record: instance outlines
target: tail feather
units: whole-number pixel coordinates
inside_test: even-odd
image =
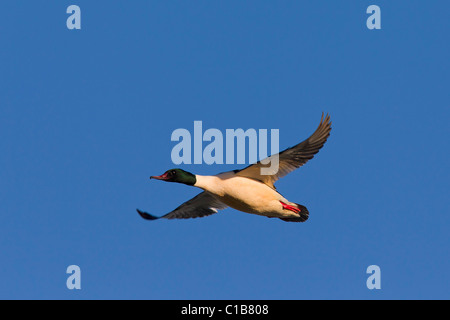
[[[282,220],[288,222],[305,222],[309,217],[309,213],[308,209],[304,206],[299,204],[296,204],[299,209],[301,210],[299,213],[300,216],[299,217],[291,218],[279,218]]]

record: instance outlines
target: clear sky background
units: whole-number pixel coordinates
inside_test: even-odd
[[[0,298],[47,299],[405,299],[450,298],[449,209],[450,22],[448,1],[91,1],[8,1],[2,1],[0,16]],[[333,129],[327,144],[311,162],[277,182],[277,188],[286,198],[309,207],[310,219],[305,223],[288,223],[227,209],[208,218],[173,221],[143,221],[134,210],[140,208],[157,215],[167,213],[200,191],[184,185],[151,181],[147,178],[174,167],[170,155],[175,143],[170,140],[172,131],[180,127],[192,131],[194,120],[202,120],[204,129],[280,129],[280,149],[292,146],[309,136],[317,127],[322,111],[331,113]],[[73,3],[80,6],[82,13],[82,30],[66,29],[66,8]],[[208,174],[239,168],[244,165],[203,165],[180,165],[193,173]],[[81,291],[66,289],[66,268],[73,264],[81,266]],[[373,3],[381,6],[382,30],[368,30],[366,8]],[[366,267],[377,264],[381,269],[381,290],[366,289]]]

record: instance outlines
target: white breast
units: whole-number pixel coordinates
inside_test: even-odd
[[[221,200],[225,204],[235,209],[246,212],[251,213],[268,216],[277,216],[283,213],[282,207],[279,201],[289,202],[272,188],[256,180],[243,177],[239,177],[232,175],[204,176],[196,175],[197,181],[195,186],[203,189],[213,194]]]

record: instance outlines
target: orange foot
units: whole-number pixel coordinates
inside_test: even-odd
[[[301,209],[294,207],[285,203],[281,201],[279,202],[282,204],[283,208],[284,209],[292,211],[297,214],[301,212]]]

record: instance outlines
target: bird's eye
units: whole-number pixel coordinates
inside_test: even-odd
[[[171,174],[174,175],[176,174],[176,171],[172,170],[174,171],[171,171]]]

